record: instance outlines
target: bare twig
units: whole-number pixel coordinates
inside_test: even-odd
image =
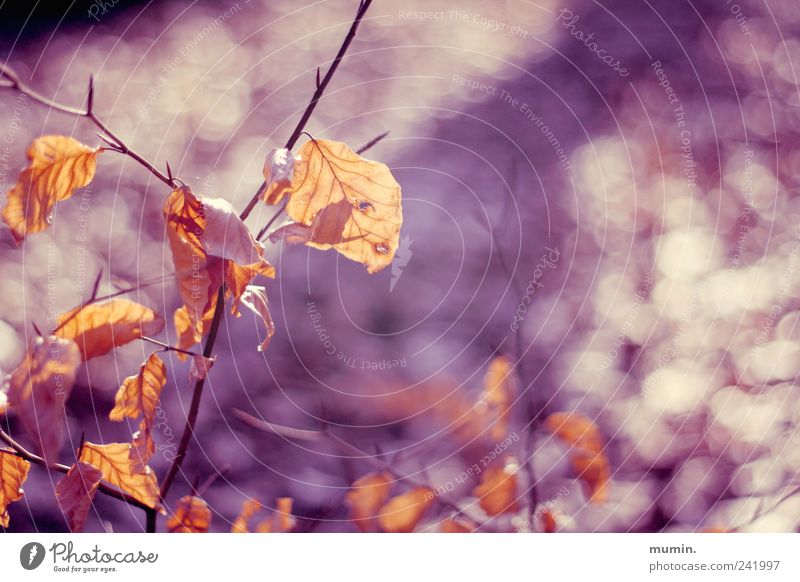
[[[319,431],[292,428],[265,421],[255,417],[241,410],[235,409],[233,413],[250,426],[264,432],[294,440],[317,441],[327,441],[333,444],[342,452],[352,456],[353,458],[367,462],[378,470],[388,472],[396,479],[404,482],[414,487],[422,487],[429,490],[435,491],[431,485],[404,474],[395,469],[392,465],[377,456],[371,455],[334,433],[326,426],[323,430]],[[443,506],[459,514],[463,513],[463,509],[453,500],[440,492],[433,497]]]
[[[17,74],[6,64],[0,64],[0,78],[7,80],[0,86],[13,89],[27,95],[32,99],[54,110],[78,117],[84,117],[88,119],[103,132],[104,136],[99,136],[115,150],[133,159],[168,186],[175,188],[175,182],[158,170],[142,156],[130,148],[103,123],[96,115],[94,111],[94,86],[93,77],[90,77],[89,88],[87,98],[87,107],[85,111],[80,109],[60,104],[38,93],[22,82]]]
[[[377,136],[356,150],[356,154],[360,155],[370,149],[376,145],[388,136],[390,132],[387,131]]]
[[[142,336],[138,339],[162,347],[164,351],[172,351],[190,356],[200,356],[201,354],[176,347],[170,345],[150,337]]]

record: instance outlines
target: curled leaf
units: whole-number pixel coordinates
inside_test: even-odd
[[[21,499],[24,494],[22,487],[27,477],[30,466],[29,462],[9,452],[0,451],[0,526],[4,527],[8,527],[9,523],[9,516],[7,508],[12,503]]]
[[[401,189],[386,165],[362,158],[343,143],[313,139],[303,145],[299,150],[291,183],[287,213],[296,222],[312,228],[307,245],[323,250],[334,249],[348,258],[365,265],[369,273],[377,272],[390,264],[399,243],[399,234],[402,223]],[[275,197],[274,203],[281,199],[281,195]]]
[[[204,212],[205,224],[200,239],[206,254],[230,260],[240,265],[248,265],[257,263],[261,260],[264,246],[257,242],[254,237],[228,201],[220,198],[202,198],[202,204]]]
[[[440,526],[439,531],[442,533],[470,533],[475,531],[475,525],[471,522],[463,518],[453,517],[444,520]]]
[[[91,304],[73,309],[59,317],[59,328],[54,332],[56,336],[73,340],[78,345],[83,361],[103,355],[115,348],[128,343],[143,336],[154,335],[163,328],[163,318],[147,307],[125,299],[115,299],[108,302]]]
[[[570,459],[573,470],[584,485],[590,502],[602,502],[607,499],[609,482],[611,477],[610,463],[604,451],[604,442],[599,428],[587,417],[577,412],[551,414],[545,421],[544,425],[548,430],[571,446]]]
[[[496,442],[502,440],[508,434],[508,428],[510,409],[513,399],[513,391],[512,387],[514,370],[513,365],[509,358],[501,355],[494,358],[490,364],[484,380],[484,394],[483,399],[492,418],[491,437]]]
[[[20,174],[17,182],[7,195],[7,202],[2,212],[3,221],[9,226],[16,242],[21,243],[26,235],[44,230],[49,226],[52,213],[57,202],[66,200],[71,197],[75,189],[87,186],[95,174],[97,156],[102,150],[91,148],[68,136],[51,135],[38,138],[31,143],[26,153],[30,163]]]
[[[152,438],[152,428],[156,414],[161,392],[166,382],[166,367],[156,352],[147,357],[149,358],[141,365],[138,374],[125,378],[115,397],[115,405],[109,415],[110,420],[120,422],[126,418],[135,419],[142,415],[140,430],[134,435],[132,447],[130,453],[134,473],[141,473],[156,450]]]
[[[474,489],[473,494],[479,498],[479,503],[488,516],[493,516],[517,510],[517,466],[512,462],[501,468],[488,468],[482,473],[480,484]]]
[[[430,489],[423,487],[415,487],[409,491],[393,498],[379,510],[378,523],[383,531],[389,533],[408,533],[413,531],[425,512],[433,502],[435,496]]]
[[[167,529],[169,533],[208,533],[212,516],[211,511],[205,501],[198,497],[190,495],[180,498],[173,514],[167,521]]]
[[[217,359],[216,356],[210,358],[206,357],[201,354],[197,354],[192,357],[189,377],[190,381],[194,382],[205,379],[207,376],[208,372],[215,363]]]
[[[285,533],[291,531],[296,525],[296,519],[292,516],[293,499],[289,497],[284,497],[276,499],[276,507],[271,516],[267,518],[258,524],[256,531],[260,533]]]
[[[246,307],[261,318],[266,328],[265,338],[258,347],[259,352],[267,349],[271,340],[275,333],[275,326],[270,313],[266,292],[264,286],[259,286],[249,285],[240,298],[241,304]]]
[[[243,504],[240,514],[237,516],[232,525],[231,533],[249,533],[249,522],[252,518],[262,506],[260,502],[256,499],[247,499]]]
[[[72,465],[67,473],[56,486],[55,492],[60,506],[66,517],[71,532],[76,533],[82,531],[95,494],[103,477],[102,471],[90,464],[80,461]]]
[[[131,444],[125,443],[113,443],[106,445],[95,444],[87,441],[83,444],[79,460],[93,465],[102,471],[104,480],[120,489],[129,493],[135,498],[144,504],[152,508],[156,507],[159,497],[159,491],[155,473],[147,466],[143,472],[137,473],[133,471],[130,455]]]
[[[17,413],[38,449],[48,462],[56,462],[63,441],[63,433],[66,415],[64,406],[73,387],[80,362],[80,351],[74,341],[51,336],[34,340],[25,358],[11,374],[8,397],[10,405]]]
[[[267,187],[263,196],[264,201],[268,204],[274,204],[278,201],[286,194],[290,187],[294,169],[295,160],[290,151],[285,148],[274,148],[266,156],[263,172],[264,179]]]
[[[375,531],[377,524],[375,517],[378,512],[384,505],[389,497],[392,481],[391,475],[386,472],[368,474],[354,481],[346,496],[346,500],[350,507],[350,518],[363,533]]]

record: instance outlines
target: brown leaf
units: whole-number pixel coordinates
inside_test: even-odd
[[[258,524],[256,531],[260,533],[285,533],[291,531],[296,525],[296,520],[292,514],[293,499],[289,497],[284,497],[276,499],[276,507],[271,516],[267,518]]]
[[[143,416],[139,432],[134,435],[131,457],[134,473],[141,473],[156,450],[152,440],[152,427],[156,414],[161,391],[166,383],[166,369],[164,364],[157,354],[153,352],[141,366],[139,371],[136,375],[128,377],[124,380],[115,397],[115,405],[109,416],[110,420],[119,422],[127,418],[134,419]]]
[[[7,509],[10,504],[21,499],[24,494],[22,487],[27,477],[30,466],[29,462],[11,453],[0,451],[0,525],[7,528],[9,524],[9,515]]]
[[[79,460],[93,465],[102,471],[104,480],[120,489],[129,493],[144,504],[155,509],[158,502],[159,496],[158,484],[154,472],[149,467],[145,467],[145,471],[140,473],[134,473],[130,457],[131,444],[125,443],[114,443],[106,445],[102,445],[84,442]]]
[[[232,525],[231,533],[246,533],[250,532],[248,524],[250,520],[262,506],[260,502],[256,499],[247,499],[243,504],[240,514],[237,516]]]
[[[249,285],[240,298],[241,304],[249,309],[261,318],[266,328],[265,338],[258,347],[259,352],[267,349],[275,332],[275,326],[270,313],[266,292],[264,286],[259,286]]]
[[[415,487],[409,491],[393,498],[379,510],[378,523],[383,531],[389,533],[408,533],[413,531],[425,512],[434,500],[434,494],[430,489],[423,487]]]
[[[266,157],[263,172],[264,179],[267,187],[263,195],[263,200],[268,204],[274,204],[284,196],[291,189],[291,178],[293,174],[295,160],[290,151],[285,148],[275,148],[270,151]]]
[[[350,518],[362,532],[374,532],[377,526],[376,515],[386,502],[389,497],[392,481],[391,475],[385,471],[381,473],[371,473],[360,478],[355,481],[346,495],[346,500],[350,506]]]
[[[47,338],[37,338],[31,345],[25,358],[11,374],[8,397],[10,406],[16,411],[38,449],[48,462],[56,462],[63,442],[63,431],[66,418],[65,405],[74,384],[80,361],[80,352],[74,341],[51,336]]]
[[[475,531],[475,525],[467,520],[466,519],[453,517],[444,520],[440,526],[440,533],[470,533]]]
[[[386,165],[362,158],[341,142],[312,139],[301,147],[297,156],[287,210],[288,215],[296,222],[311,227],[312,231],[308,245],[324,250],[333,248],[348,258],[365,265],[371,274],[390,265],[399,242],[399,234],[402,223],[401,189]],[[283,195],[277,195],[272,198],[277,202]]]
[[[607,498],[611,472],[610,463],[604,451],[604,442],[599,428],[587,417],[577,412],[553,413],[545,420],[544,425],[548,430],[571,446],[570,459],[573,470],[578,478],[583,482],[590,502],[604,502]]]
[[[84,361],[107,353],[111,350],[141,337],[157,334],[163,327],[163,318],[148,308],[126,299],[115,299],[109,302],[92,304],[76,308],[60,316],[58,321],[60,328],[55,332],[57,336],[73,340],[77,343]]]
[[[179,500],[174,512],[167,522],[167,529],[169,533],[207,533],[209,530],[212,514],[205,501],[198,497],[189,495],[183,497]]]
[[[65,513],[71,532],[76,533],[82,531],[95,494],[103,477],[102,471],[90,464],[83,462],[76,462],[56,486],[55,491],[61,510]]]
[[[517,510],[517,479],[516,472],[517,468],[515,464],[509,464],[502,468],[488,468],[481,474],[481,483],[473,490],[473,494],[479,498],[479,503],[488,516],[493,516]]]
[[[513,401],[513,379],[514,370],[512,362],[505,356],[498,356],[493,359],[488,368],[484,381],[484,393],[483,400],[486,404],[492,417],[491,437],[495,442],[503,440],[508,432],[510,408]]]
[[[546,509],[541,512],[540,518],[541,524],[541,528],[544,533],[555,533],[558,528],[558,522],[556,516],[553,511]]]
[[[6,205],[2,212],[3,221],[9,226],[16,242],[21,243],[26,235],[44,230],[49,226],[52,213],[56,203],[70,198],[74,190],[88,185],[95,173],[97,156],[102,150],[89,148],[71,137],[54,135],[39,137],[31,143],[26,153],[30,163],[20,174],[17,182],[8,193]]]

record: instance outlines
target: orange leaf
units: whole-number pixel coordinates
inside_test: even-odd
[[[30,466],[29,462],[10,453],[0,451],[0,525],[7,528],[9,524],[9,515],[7,509],[9,504],[21,499],[24,494],[22,486],[26,479]]]
[[[484,471],[481,477],[481,483],[473,490],[473,494],[479,498],[479,504],[488,515],[493,516],[516,510],[517,506],[517,486],[516,465],[510,464],[503,468],[489,468]]]
[[[167,528],[169,533],[207,533],[209,530],[212,514],[205,501],[198,497],[189,495],[183,497],[179,500],[174,512],[167,522]]]
[[[495,442],[503,440],[508,432],[508,428],[510,408],[513,401],[513,378],[514,370],[512,362],[505,356],[498,356],[493,359],[488,368],[484,381],[484,395],[483,400],[487,405],[494,419],[490,433],[492,438]]]
[[[354,481],[351,488],[346,495],[346,500],[350,506],[350,518],[362,532],[374,532],[377,524],[375,518],[379,510],[386,502],[389,497],[392,481],[391,475],[385,472],[368,474]]]
[[[103,477],[102,471],[90,464],[79,461],[73,465],[56,486],[55,492],[61,509],[66,515],[70,529],[73,533],[82,532],[91,505],[99,484]]]
[[[150,309],[127,299],[115,299],[105,303],[93,304],[73,309],[59,317],[59,328],[54,334],[60,337],[73,340],[77,343],[84,361],[94,357],[103,355],[115,348],[128,343],[143,336],[155,335],[163,328],[163,319]]]
[[[232,526],[231,533],[248,533],[249,531],[248,523],[250,520],[262,506],[260,502],[256,499],[247,499],[243,504],[241,512],[234,521]]]
[[[111,421],[121,421],[127,418],[135,419],[143,416],[139,432],[135,434],[131,451],[134,474],[142,472],[155,451],[151,433],[161,392],[166,382],[166,369],[164,364],[157,354],[153,352],[141,366],[138,374],[128,377],[124,380],[115,397],[115,405],[109,416]]]
[[[47,338],[37,338],[32,344],[25,358],[11,374],[8,397],[10,406],[16,411],[36,445],[48,462],[56,462],[63,440],[63,432],[66,416],[64,405],[72,389],[80,362],[80,353],[77,345],[71,340],[51,336]]]
[[[465,519],[452,517],[444,520],[440,526],[440,533],[470,533],[475,531],[475,525]]]
[[[383,532],[396,533],[408,533],[413,531],[425,512],[433,502],[434,494],[430,489],[423,487],[416,487],[406,493],[393,498],[379,510],[378,522]]]
[[[364,159],[340,142],[313,139],[301,146],[296,159],[287,208],[288,215],[296,222],[313,228],[308,245],[323,250],[334,249],[348,258],[365,265],[369,273],[377,272],[390,264],[399,243],[399,234],[402,223],[401,189],[386,165]],[[281,195],[272,197],[276,203]]]
[[[604,502],[607,498],[611,474],[610,463],[604,451],[604,444],[600,431],[592,421],[582,414],[575,412],[551,414],[545,421],[544,426],[550,431],[571,446],[570,459],[573,470],[578,478],[583,481],[590,502]]]
[[[39,137],[30,144],[26,154],[31,163],[20,173],[17,183],[8,193],[6,205],[2,212],[3,221],[9,226],[16,242],[21,243],[26,235],[44,230],[49,226],[52,213],[56,203],[70,198],[76,188],[86,187],[95,174],[97,156],[102,150],[89,148],[71,137],[54,135]]]
[[[106,445],[102,445],[84,442],[79,460],[93,465],[102,471],[104,479],[112,485],[131,494],[138,500],[152,508],[156,507],[159,497],[158,484],[154,472],[147,466],[142,473],[134,473],[130,457],[131,444],[125,443],[114,443]]]
[[[271,516],[261,522],[257,527],[256,531],[260,533],[283,533],[291,531],[296,526],[296,521],[292,514],[293,499],[289,497],[284,497],[276,499],[276,508]]]
[[[558,528],[558,522],[554,512],[548,509],[546,509],[541,512],[540,518],[542,531],[545,533],[555,533]]]

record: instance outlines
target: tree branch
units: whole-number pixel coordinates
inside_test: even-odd
[[[330,68],[315,91],[305,111],[286,144],[286,149],[291,149],[299,137],[340,63],[346,53],[367,10],[371,4],[373,0],[363,0],[360,4],[353,22]],[[162,502],[166,497],[185,457],[189,442],[193,434],[205,380],[201,379],[196,382],[188,416],[176,455],[161,486],[161,496]],[[212,321],[204,349],[204,356],[211,357],[224,309],[224,285],[219,288]],[[268,185],[264,181],[254,196],[240,215],[241,220],[245,220],[249,215]],[[272,220],[277,219],[277,213]]]
[[[0,84],[0,86],[15,90],[27,95],[33,100],[54,110],[78,117],[84,117],[88,119],[97,127],[113,142],[112,149],[135,160],[157,178],[171,188],[175,188],[175,183],[173,179],[164,175],[142,156],[130,148],[105,125],[94,113],[94,85],[92,77],[90,80],[86,111],[58,103],[33,90],[19,79],[18,75],[6,64],[0,64],[0,78],[4,78],[8,82]]]
[[[33,464],[35,464],[50,470],[62,473],[67,473],[71,467],[58,463],[53,463],[49,464],[41,457],[30,452],[20,445],[9,435],[0,428],[0,439],[13,449],[16,455]],[[154,509],[136,499],[131,495],[116,488],[101,482],[99,485],[98,490],[107,495],[114,498],[125,502],[132,506],[142,509],[146,511],[155,513]]]
[[[347,34],[339,50],[330,67],[321,81],[317,81],[315,90],[300,120],[286,143],[285,148],[290,150],[294,147],[327,87],[355,37],[358,28],[373,0],[364,0],[360,4],[355,17]],[[243,221],[247,218],[267,188],[267,184],[264,180],[240,216]]]

